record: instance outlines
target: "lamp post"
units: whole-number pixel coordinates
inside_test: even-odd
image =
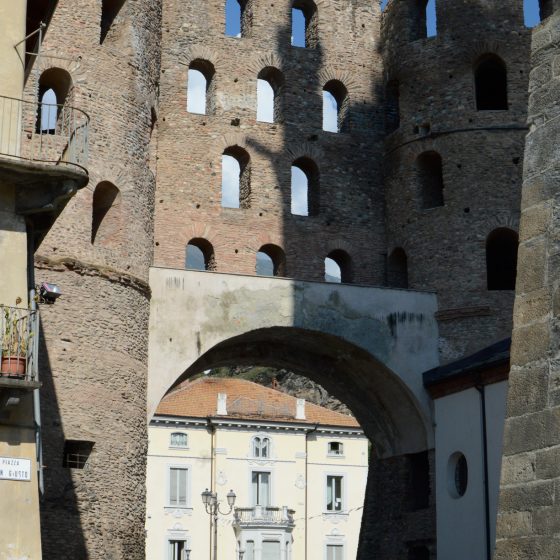
[[[239,550],[239,560],[243,560],[244,552],[245,554],[245,549],[241,548]]]
[[[220,503],[216,492],[212,492],[207,489],[201,495],[206,512],[210,515],[213,526],[213,560],[217,560],[217,527],[218,515],[229,515],[233,509],[237,495],[231,489],[227,496],[227,502],[229,507],[229,511],[223,513],[220,509]]]
[[[185,560],[190,560],[191,549],[185,549],[184,553],[185,555]]]

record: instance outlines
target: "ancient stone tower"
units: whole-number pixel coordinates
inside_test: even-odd
[[[425,2],[394,0],[387,6],[383,20],[383,45],[387,98],[386,182],[388,277],[389,285],[437,291],[439,303],[440,352],[442,361],[457,359],[509,335],[515,283],[515,250],[517,238],[527,99],[529,32],[524,26],[522,2],[515,0],[448,0],[436,3],[437,29],[435,36],[427,37]],[[487,258],[493,250],[503,254],[497,272],[487,269]]]
[[[529,129],[525,155],[518,273],[507,416],[505,427],[496,559],[525,558],[553,559],[559,557],[558,522],[560,507],[558,488],[560,477],[560,437],[558,375],[558,351],[559,277],[557,240],[559,230],[558,204],[559,196],[558,117],[559,111],[557,101],[559,94],[558,70],[560,29],[560,2],[541,2],[541,16],[547,18],[533,33],[529,109]]]
[[[27,95],[32,99],[52,89],[58,103],[76,104],[91,116],[88,187],[73,199],[36,254],[36,279],[58,284],[65,296],[54,306],[42,309],[42,407],[45,491],[42,506],[43,558],[144,558],[144,490],[146,439],[147,326],[149,294],[146,275],[152,259],[153,206],[155,178],[149,167],[151,133],[156,113],[159,70],[160,3],[152,0],[130,2],[99,0],[78,3],[72,0],[59,0],[27,88]],[[82,464],[89,455],[87,469],[67,469]]]

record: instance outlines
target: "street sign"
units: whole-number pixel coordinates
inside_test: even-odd
[[[31,481],[31,460],[18,458],[0,457],[0,480]]]

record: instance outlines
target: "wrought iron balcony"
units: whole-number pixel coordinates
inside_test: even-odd
[[[31,384],[29,388],[34,388],[38,378],[38,346],[39,322],[38,311],[0,305],[0,349],[1,353],[0,372],[0,387],[24,387]]]
[[[234,513],[234,525],[243,528],[250,526],[283,526],[292,529],[295,525],[294,517],[295,511],[286,507],[273,507],[256,506],[247,508],[235,508]]]
[[[0,96],[0,188],[15,188],[15,213],[26,217],[34,248],[38,246],[72,196],[89,181],[87,169],[88,149],[89,117],[81,110],[65,105],[54,105]]]

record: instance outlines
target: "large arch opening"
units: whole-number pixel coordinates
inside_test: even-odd
[[[243,532],[243,519],[271,515],[294,519],[296,529],[306,518],[301,502],[296,503],[290,492],[294,486],[314,500],[320,500],[322,522],[329,523],[337,516],[343,516],[349,525],[352,516],[359,516],[362,537],[344,550],[346,559],[364,559],[376,551],[376,544],[369,542],[365,556],[363,535],[370,532],[372,523],[379,523],[378,531],[400,510],[399,515],[429,508],[432,483],[430,479],[429,426],[414,395],[398,376],[367,351],[336,336],[302,328],[275,327],[257,329],[225,340],[206,351],[173,381],[150,424],[151,429],[148,473],[169,470],[169,458],[162,458],[152,442],[157,442],[172,458],[172,468],[179,469],[177,441],[193,456],[196,438],[213,433],[215,479],[208,482],[220,498],[231,486],[237,497],[237,524],[234,532],[224,529],[218,542],[228,539],[245,551],[254,545],[252,533]],[[293,420],[299,422],[300,440],[306,451],[290,447],[292,456],[304,462],[304,456],[314,457],[316,473],[307,478],[283,461],[282,450]],[[185,473],[173,472],[173,500],[182,499],[187,506],[189,490],[195,509],[201,506],[200,474],[186,466]],[[312,402],[345,418],[350,411],[359,425],[349,437],[335,427],[327,428],[318,418],[317,407]],[[189,430],[197,421],[195,417],[182,424],[181,412],[186,402],[188,414],[198,415],[201,408],[208,407],[207,416],[199,420],[199,432]],[[303,546],[301,533],[293,532],[294,538],[283,542],[295,552]],[[326,554],[339,553],[338,544],[328,541],[320,545]],[[395,500],[395,511],[380,507],[378,498]],[[358,472],[359,465],[355,450],[359,437],[362,441],[362,471]],[[261,393],[273,391],[277,396],[267,401],[262,400]],[[185,478],[183,495],[176,480],[179,475]],[[156,500],[155,493],[148,490],[148,506]],[[371,444],[359,436],[360,425]],[[285,405],[286,394],[292,398],[292,405]],[[391,477],[391,485],[382,482],[385,477]],[[251,420],[260,422],[257,427],[251,426]]]

